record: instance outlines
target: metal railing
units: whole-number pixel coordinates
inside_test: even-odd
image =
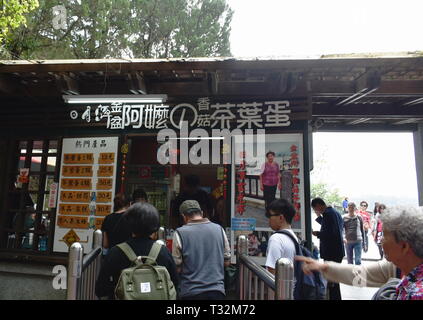
[[[84,256],[83,247],[80,243],[77,242],[73,243],[69,250],[69,252],[67,286],[67,300],[96,300],[98,299],[95,294],[95,284],[100,269],[102,246],[102,234],[101,230],[94,231],[93,248],[91,252]]]
[[[251,259],[248,255],[248,241],[247,237],[242,235],[238,237],[237,257],[239,272],[239,294],[240,300],[293,300],[294,271],[292,262],[288,259],[282,258],[278,260],[275,267],[276,271],[276,275],[274,275]]]

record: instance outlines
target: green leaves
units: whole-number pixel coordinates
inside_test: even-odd
[[[318,197],[323,198],[326,203],[330,204],[334,203],[339,204],[341,204],[343,199],[339,194],[339,190],[330,188],[326,183],[317,183],[311,185],[311,197],[312,199]]]
[[[0,44],[7,42],[9,34],[12,30],[17,28],[22,25],[26,25],[26,21],[25,14],[37,8],[39,4],[37,0],[8,0],[0,2]]]
[[[70,0],[65,2],[57,0],[39,0],[39,9],[28,13],[27,26],[21,25],[10,33],[10,39],[7,44],[8,50],[21,57],[30,59],[105,58],[163,58],[213,56],[230,56],[230,47],[229,43],[230,25],[233,13],[224,0]],[[55,30],[52,26],[52,8],[58,5],[65,5],[67,15],[66,22],[67,30]],[[23,1],[14,0],[18,3]]]

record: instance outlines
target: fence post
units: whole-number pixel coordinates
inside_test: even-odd
[[[77,290],[78,290],[77,286],[78,280],[81,276],[82,271],[83,255],[83,248],[81,244],[76,242],[71,245],[69,252],[68,266],[67,279],[67,300],[76,300],[77,296]]]
[[[96,249],[98,247],[102,247],[102,231],[100,229],[96,229],[93,235],[93,249]]]
[[[164,246],[166,246],[165,233],[165,229],[164,227],[160,227],[158,231],[157,232],[157,238],[156,242],[157,242],[163,245]]]
[[[248,240],[246,236],[244,235],[240,235],[238,238],[237,256],[237,260],[239,259],[239,255],[241,254],[248,255]]]
[[[276,294],[275,299],[278,300],[293,300],[294,282],[294,270],[293,263],[289,259],[283,258],[279,258],[276,264],[275,287]]]
[[[237,246],[237,262],[239,273],[239,294],[240,300],[244,300],[246,299],[245,294],[245,284],[246,270],[240,260],[240,255],[248,255],[248,240],[246,236],[242,235],[238,237]]]

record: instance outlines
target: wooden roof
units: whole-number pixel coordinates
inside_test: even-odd
[[[167,94],[171,103],[181,102],[207,96],[217,100],[226,101],[310,98],[312,107],[313,124],[316,130],[366,130],[370,129],[383,130],[413,130],[417,123],[423,123],[423,56],[420,52],[412,54],[396,54],[381,56],[373,54],[358,56],[328,56],[315,59],[245,59],[223,58],[172,59],[156,60],[134,59],[20,61],[0,61],[0,114],[7,114],[12,109],[7,107],[35,108],[51,104],[53,109],[64,103],[61,94]]]

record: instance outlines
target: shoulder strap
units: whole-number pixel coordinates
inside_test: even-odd
[[[137,259],[137,256],[129,245],[125,242],[117,245],[124,253],[127,257],[132,263],[135,263]]]
[[[161,250],[162,246],[160,243],[156,242],[155,241],[148,255],[147,259],[149,259],[153,262],[151,263],[156,263],[157,258]]]
[[[300,251],[300,246],[298,242],[290,232],[285,230],[281,230],[274,232],[277,233],[287,235],[294,243],[296,250],[296,255],[302,255]]]

